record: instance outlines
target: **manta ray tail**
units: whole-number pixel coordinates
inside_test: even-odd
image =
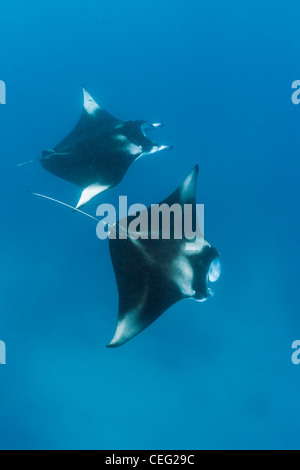
[[[67,155],[67,153],[58,153],[53,150],[48,149],[44,149],[42,153],[42,158],[43,160],[48,159],[52,157],[63,156]],[[18,168],[27,164],[41,161],[41,158],[37,158],[35,159],[30,160],[17,164]]]
[[[56,203],[64,206],[73,210],[73,212],[78,212],[98,222],[100,222],[101,221],[97,218],[93,216],[74,207],[56,199],[52,198],[48,196],[37,193],[32,192],[33,195],[39,197],[52,201]]]
[[[115,226],[113,226],[109,224],[107,224],[103,221],[91,215],[68,204],[48,196],[37,193],[31,192],[32,195],[45,199],[46,199],[61,205],[70,209],[72,209],[73,212],[78,212],[86,216],[87,217],[105,225],[105,226],[108,225],[109,229],[115,231]]]
[[[17,167],[20,167],[25,165],[31,163],[39,161],[39,159],[33,159],[28,161],[27,161],[19,163],[18,165],[17,163]]]

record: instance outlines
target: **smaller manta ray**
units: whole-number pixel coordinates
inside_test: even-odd
[[[192,299],[202,302],[213,296],[213,292],[208,286],[208,281],[214,282],[218,280],[221,272],[220,253],[199,235],[199,230],[193,240],[189,240],[184,236],[178,239],[171,235],[171,239],[152,239],[153,234],[150,229],[146,238],[133,239],[128,230],[128,238],[121,237],[124,226],[121,221],[116,224],[114,238],[110,237],[110,251],[118,287],[119,295],[119,311],[116,329],[114,336],[108,347],[117,347],[122,345],[144,330],[169,308],[176,303],[184,299]],[[199,169],[198,165],[176,191],[160,204],[166,204],[170,207],[174,204],[178,204],[183,208],[185,204],[191,204],[196,211],[196,188]],[[147,208],[148,226],[151,227],[151,211]],[[136,217],[129,217],[127,222],[129,223]]]
[[[121,182],[132,163],[142,156],[156,153],[165,150],[169,150],[173,147],[156,144],[146,137],[146,130],[160,128],[163,124],[151,124],[145,121],[135,121],[131,120],[121,121],[115,118],[102,109],[94,100],[88,92],[83,87],[84,105],[81,117],[77,125],[67,137],[52,150],[44,150],[40,162],[45,170],[82,188],[81,197],[76,208],[82,207],[97,195],[116,186]]]

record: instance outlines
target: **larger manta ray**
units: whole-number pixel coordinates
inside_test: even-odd
[[[214,294],[208,286],[208,281],[214,282],[220,277],[220,256],[217,250],[200,236],[196,236],[192,241],[185,238],[179,239],[172,238],[168,240],[162,239],[152,239],[151,228],[146,239],[134,239],[128,231],[128,236],[125,240],[118,236],[110,238],[110,251],[117,282],[119,294],[119,311],[116,329],[114,336],[108,347],[116,347],[124,344],[146,328],[171,306],[183,299],[192,299],[202,302],[209,298]],[[179,204],[182,208],[186,204],[196,205],[196,188],[199,169],[198,165],[176,191],[160,204],[166,204],[170,207],[174,204]],[[123,228],[123,222],[118,222],[116,229],[116,234],[121,236]],[[147,215],[149,222],[151,222],[151,212],[148,208]]]
[[[171,146],[159,145],[146,138],[146,130],[161,127],[163,124],[151,124],[145,121],[121,121],[115,118],[101,108],[83,87],[84,103],[82,114],[78,123],[71,133],[52,150],[44,150],[40,161],[44,169],[80,187],[82,192],[77,208],[82,207],[93,198],[99,194],[118,185],[133,162],[139,158],[145,155],[171,149]]]
[[[219,279],[221,272],[220,254],[204,238],[201,234],[199,228],[194,231],[196,235],[192,238],[181,237],[176,239],[174,219],[171,220],[171,236],[167,239],[162,238],[161,228],[153,230],[151,220],[153,212],[149,209],[145,209],[149,230],[145,232],[131,231],[132,221],[138,226],[136,217],[131,216],[125,221],[128,229],[124,229],[124,220],[109,226],[110,235],[109,246],[119,292],[119,311],[117,324],[114,336],[108,347],[117,347],[122,345],[151,325],[156,319],[174,304],[185,299],[193,299],[199,302],[203,302],[213,296],[213,290],[207,286],[209,282],[215,282]],[[172,195],[159,204],[160,208],[164,204],[171,208],[178,204],[183,210],[189,204],[193,209],[193,226],[197,227],[196,208],[196,188],[199,169],[197,165],[190,174]],[[44,195],[33,193],[34,195],[45,198],[73,209],[70,205]],[[76,208],[75,210],[100,223],[105,222]]]

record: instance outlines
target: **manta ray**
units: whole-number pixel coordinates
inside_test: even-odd
[[[124,225],[121,221],[116,224],[116,237],[110,237],[109,243],[111,256],[117,283],[119,295],[119,308],[117,324],[114,336],[108,347],[118,347],[130,340],[149,326],[174,304],[185,299],[193,299],[199,302],[203,302],[213,296],[213,291],[208,287],[208,283],[217,281],[221,274],[220,253],[201,236],[200,230],[194,239],[189,240],[184,237],[180,239],[173,238],[165,239],[154,237],[150,229],[147,237],[137,239],[128,232],[128,237],[121,237]],[[199,169],[197,165],[192,172],[184,181],[175,192],[160,204],[166,204],[170,207],[178,203],[182,208],[187,204],[196,207],[196,191]],[[151,209],[146,209],[149,222],[151,222]],[[131,216],[128,221],[132,220]]]
[[[153,227],[151,223],[152,210],[145,208],[149,229],[148,233],[131,231],[131,222],[138,219],[133,216],[128,217],[125,224],[123,220],[109,226],[110,233],[109,242],[110,253],[119,292],[119,308],[117,324],[113,338],[107,347],[114,348],[123,345],[148,327],[173,305],[182,300],[192,299],[198,302],[203,302],[212,297],[214,293],[208,284],[215,282],[219,279],[221,272],[220,253],[205,240],[199,229],[195,229],[196,237],[187,239],[185,235],[180,238],[175,238],[175,223],[171,220],[170,238],[166,239],[162,238],[160,233],[153,233]],[[169,207],[179,205],[182,209],[188,205],[196,209],[196,193],[199,168],[197,165],[184,181],[169,197],[159,204],[160,207],[165,204]],[[79,212],[100,223],[104,222],[95,217],[58,200],[36,193],[32,194],[55,202]],[[194,210],[193,217],[193,226],[198,224],[196,210]],[[124,225],[129,228],[124,232]]]
[[[97,195],[116,186],[121,182],[132,163],[143,156],[153,154],[165,150],[171,150],[171,146],[156,144],[146,137],[146,131],[158,128],[163,124],[130,120],[122,121],[117,119],[101,108],[83,86],[84,105],[81,117],[75,128],[53,149],[43,150],[40,162],[43,168],[49,172],[80,187],[83,191],[76,208],[82,207]]]

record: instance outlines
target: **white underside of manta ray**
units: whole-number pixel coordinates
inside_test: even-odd
[[[96,196],[116,186],[121,182],[132,163],[143,156],[153,154],[165,150],[171,150],[171,146],[160,145],[153,142],[146,137],[146,130],[160,128],[162,124],[151,124],[145,121],[135,121],[131,120],[121,121],[115,118],[101,108],[83,87],[84,103],[81,117],[77,125],[68,136],[53,149],[43,151],[40,161],[43,168],[53,174],[78,186],[82,189],[82,194],[76,207],[79,208],[83,206]]]

